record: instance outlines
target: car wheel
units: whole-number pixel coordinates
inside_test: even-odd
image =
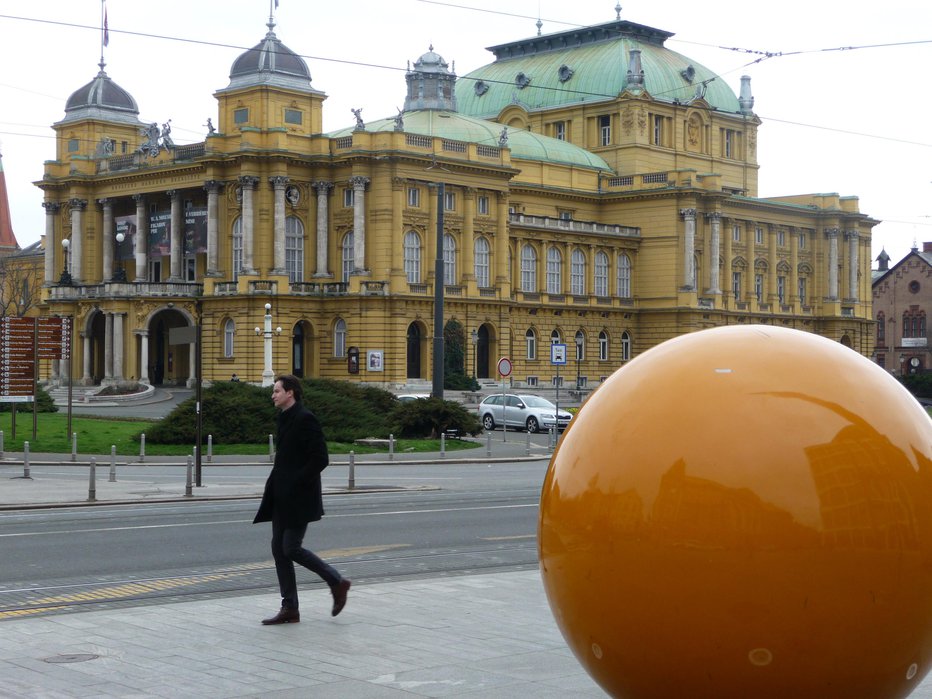
[[[495,423],[493,418],[491,414],[487,414],[483,416],[483,426],[485,430],[493,430],[495,427]]]
[[[539,424],[537,418],[533,416],[529,416],[526,421],[527,431],[531,433],[539,433]]]

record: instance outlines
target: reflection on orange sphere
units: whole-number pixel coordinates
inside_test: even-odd
[[[932,420],[894,378],[850,349],[813,334],[767,326],[733,326],[694,333],[661,344],[616,372],[593,394],[571,424],[551,462],[541,495],[539,551],[543,581],[553,612],[566,641],[593,678],[616,697],[886,698],[907,696],[931,668],[932,647]]]

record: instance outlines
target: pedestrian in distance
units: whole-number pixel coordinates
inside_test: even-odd
[[[308,524],[321,519],[324,514],[322,497],[321,472],[328,466],[329,457],[322,429],[316,417],[301,404],[302,388],[298,378],[290,374],[278,376],[273,386],[272,400],[278,410],[275,458],[254,523],[271,521],[272,525],[271,547],[282,599],[281,608],[277,614],[261,621],[265,625],[300,622],[300,616],[294,563],[298,563],[321,577],[329,586],[333,597],[332,616],[338,615],[345,606],[351,581],[343,577],[330,565],[302,546]]]

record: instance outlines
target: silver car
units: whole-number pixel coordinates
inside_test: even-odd
[[[491,394],[480,403],[477,410],[480,421],[486,430],[491,430],[500,425],[522,429],[535,433],[542,429],[548,430],[556,425],[559,430],[565,429],[572,417],[570,413],[560,409],[558,417],[556,406],[548,400],[532,394]]]

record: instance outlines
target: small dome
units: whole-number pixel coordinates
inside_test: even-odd
[[[269,22],[269,30],[264,39],[255,46],[238,57],[231,67],[229,88],[234,88],[262,84],[270,84],[286,87],[306,89],[311,87],[311,75],[306,62],[296,53],[283,44],[273,32],[274,24]]]
[[[431,44],[427,53],[423,54],[415,63],[413,68],[406,73],[407,91],[404,108],[405,111],[424,109],[436,109],[456,111],[456,102],[454,94],[455,74],[449,70],[447,62],[438,54],[434,52]]]
[[[93,80],[77,90],[68,98],[65,108],[66,116],[64,122],[80,119],[91,118],[137,124],[139,111],[135,99],[108,76],[101,65],[101,70]]]
[[[441,56],[433,51],[433,47],[431,44],[428,51],[422,55],[414,64],[415,71],[426,73],[433,72],[448,73],[448,64]]]

